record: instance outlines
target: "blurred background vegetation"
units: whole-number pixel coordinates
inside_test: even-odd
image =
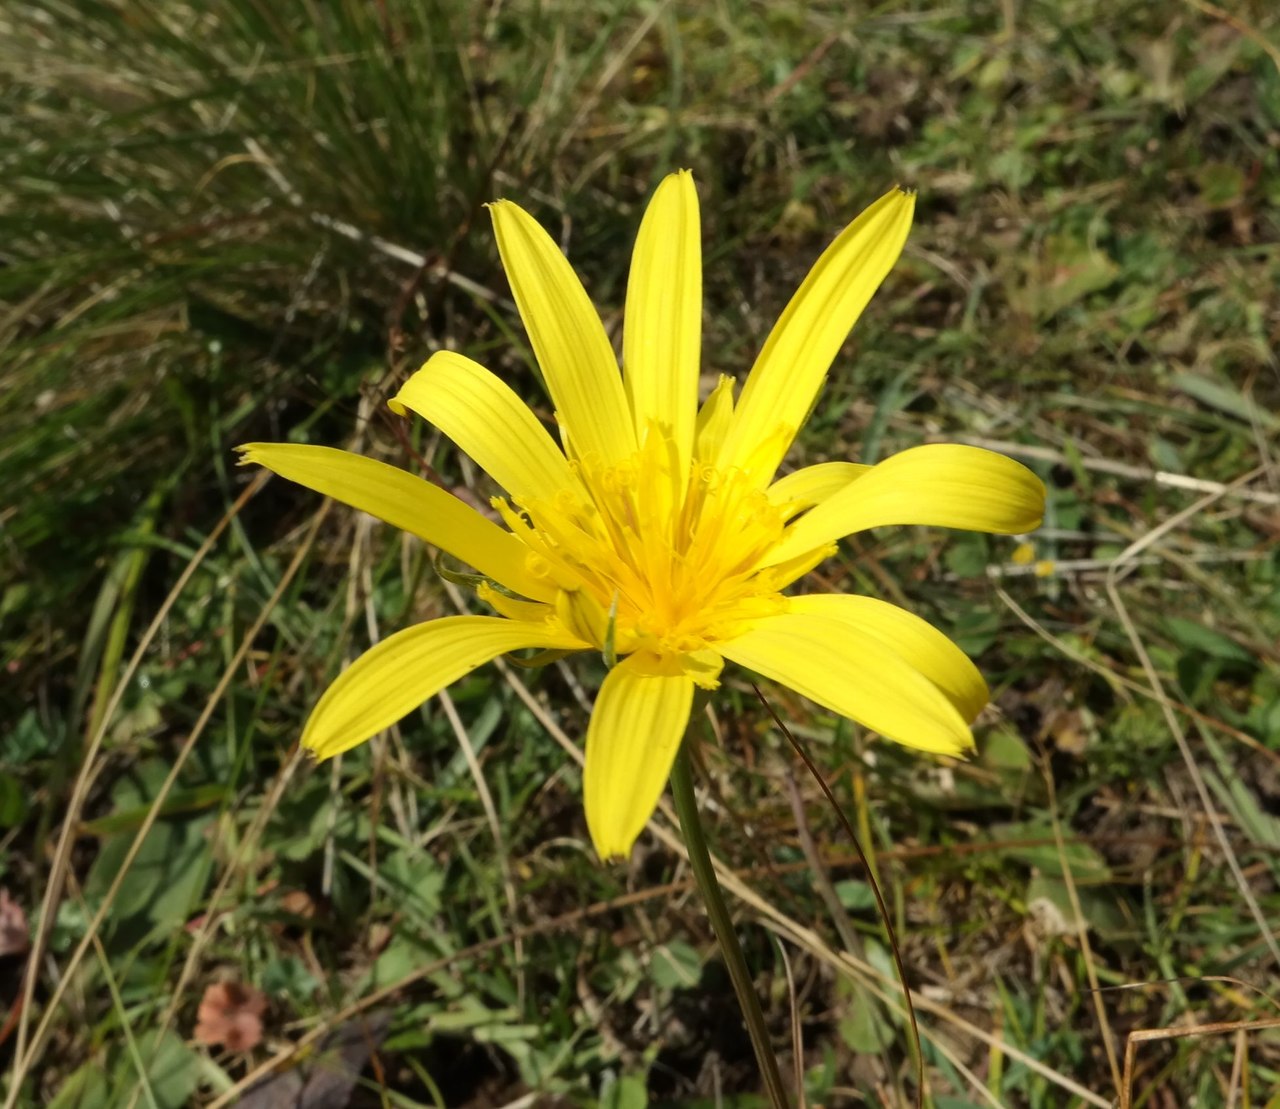
[[[244,1106],[761,1105],[751,1053],[686,869],[665,839],[647,833],[629,865],[599,866],[584,835],[578,768],[561,746],[580,742],[597,667],[484,670],[377,741],[317,770],[291,761],[301,722],[328,680],[374,638],[454,607],[419,544],[293,486],[233,468],[231,447],[266,437],[345,446],[416,469],[425,458],[449,489],[483,499],[470,466],[428,429],[394,421],[382,402],[434,350],[447,345],[486,362],[546,411],[482,207],[498,195],[520,200],[561,239],[615,335],[632,235],[655,182],[677,166],[695,170],[704,212],[707,373],[742,373],[813,258],[842,225],[895,181],[921,190],[909,248],[846,346],[793,461],[876,458],[930,438],[997,444],[1038,468],[1052,492],[1044,531],[1019,541],[898,528],[859,537],[816,576],[825,587],[881,594],[933,620],[975,656],[994,689],[974,762],[943,765],[873,741],[779,689],[770,693],[870,845],[920,1011],[929,1106],[1280,1106],[1280,999],[1267,995],[1280,970],[1280,385],[1274,353],[1280,326],[1280,13],[1264,2],[1065,0],[781,4],[524,0],[206,0],[205,4],[12,0],[0,18],[0,827],[0,1055],[6,1104],[93,1107],[229,1104],[265,1073]],[[834,817],[738,674],[718,694],[701,772],[715,851],[736,874],[735,904],[785,1070],[815,1104],[913,1105],[910,1036],[865,874]],[[39,941],[38,981],[23,1006],[24,947]],[[1142,1029],[1182,1031],[1139,1043],[1124,1077],[1125,1037]]]

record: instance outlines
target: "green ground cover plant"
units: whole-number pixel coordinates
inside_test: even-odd
[[[972,760],[929,762],[858,732],[778,686],[763,691],[815,759],[870,852],[920,1016],[928,1106],[1280,1105],[1280,945],[1280,385],[1274,355],[1280,324],[1280,22],[1266,4],[1039,2],[978,5],[558,4],[220,0],[197,6],[45,1],[0,11],[0,650],[0,1089],[8,1106],[311,1105],[762,1105],[752,1053],[666,807],[626,863],[602,865],[589,848],[576,760],[603,666],[483,669],[374,742],[316,769],[295,753],[304,716],[346,662],[391,632],[466,604],[419,542],[281,481],[234,467],[233,446],[260,439],[342,446],[423,473],[483,506],[493,488],[428,426],[396,420],[384,404],[432,352],[449,348],[483,361],[550,418],[482,206],[507,195],[558,235],[614,334],[620,329],[630,242],[646,199],[667,172],[695,170],[705,227],[704,374],[743,373],[814,256],[842,225],[895,182],[920,191],[908,248],[844,348],[790,463],[876,459],[926,441],[990,445],[1031,465],[1050,487],[1046,526],[1025,540],[907,528],[866,533],[812,575],[816,587],[885,597],[948,631],[974,658],[994,691]],[[718,693],[695,774],[710,838],[786,1079],[813,1104],[916,1104],[904,999],[862,861],[741,672]]]

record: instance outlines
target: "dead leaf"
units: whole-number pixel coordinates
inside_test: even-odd
[[[1048,709],[1038,736],[1042,741],[1050,741],[1057,750],[1069,755],[1082,756],[1090,743],[1085,720],[1080,710],[1063,706]]]
[[[237,1104],[237,1109],[281,1109],[284,1105],[294,1109],[346,1109],[363,1068],[386,1036],[390,1023],[390,1014],[384,1011],[370,1013],[340,1026],[326,1036],[306,1063],[299,1067],[271,1076],[249,1089]]]
[[[20,955],[26,952],[29,946],[29,926],[25,913],[19,904],[11,899],[7,889],[0,887],[0,956]]]
[[[254,987],[232,982],[211,984],[206,990],[198,1010],[198,1022],[194,1032],[195,1040],[210,1046],[224,1046],[230,1050],[240,1052],[250,1050],[261,1041],[263,1030],[262,1016],[267,1006],[267,996]]]
[[[285,912],[297,917],[309,920],[315,917],[317,911],[317,907],[313,899],[304,890],[293,889],[282,893],[280,900],[280,908]]]

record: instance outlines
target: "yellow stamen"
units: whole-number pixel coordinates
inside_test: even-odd
[[[506,521],[569,594],[557,607],[567,626],[602,649],[620,655],[642,648],[664,657],[689,657],[748,628],[755,621],[785,609],[776,572],[753,570],[782,534],[786,518],[761,490],[736,469],[721,470],[696,460],[681,474],[675,444],[655,425],[649,425],[639,451],[621,460],[605,463],[591,456],[574,459],[575,485],[546,500],[523,500],[514,508],[502,501],[495,502]],[[689,663],[711,681],[719,668]]]

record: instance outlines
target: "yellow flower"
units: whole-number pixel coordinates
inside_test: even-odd
[[[399,415],[412,411],[440,428],[507,492],[494,502],[505,529],[425,480],[374,460],[329,448],[281,444],[247,444],[242,458],[398,526],[475,568],[483,578],[477,595],[498,614],[447,617],[405,629],[370,649],[333,683],[311,714],[301,742],[323,759],[350,748],[384,729],[444,687],[493,658],[520,648],[601,651],[612,665],[599,692],[586,739],[585,808],[590,835],[601,857],[626,855],[657,804],[688,722],[695,686],[714,688],[725,660],[733,661],[905,745],[954,755],[973,745],[969,726],[988,699],[987,686],[969,659],[940,632],[907,611],[868,596],[784,595],[783,590],[832,553],[843,535],[880,525],[923,524],[1005,533],[1026,533],[1041,522],[1045,487],[1027,468],[998,454],[967,446],[935,445],[912,448],[873,466],[833,461],[775,477],[851,327],[899,256],[910,227],[915,197],[895,189],[866,209],[822,254],[767,339],[737,402],[727,376],[698,407],[702,307],[699,211],[692,176],[682,171],[663,180],[644,215],[634,250],[626,298],[622,373],[605,329],[571,266],[544,229],[517,205],[502,200],[490,207],[504,269],[556,410],[561,446],[503,380],[461,354],[437,352],[389,403]]]

